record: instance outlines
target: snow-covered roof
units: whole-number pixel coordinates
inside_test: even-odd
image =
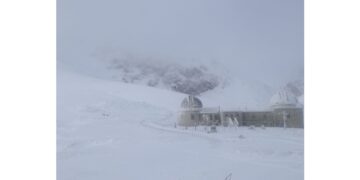
[[[199,98],[195,97],[190,95],[191,96],[189,96],[185,98],[184,99],[181,104],[181,107],[185,109],[200,108],[204,107],[203,106],[202,103]]]
[[[274,94],[271,99],[270,101],[270,105],[273,107],[295,107],[298,103],[296,96],[290,92],[285,90],[286,89],[281,89],[281,90]]]

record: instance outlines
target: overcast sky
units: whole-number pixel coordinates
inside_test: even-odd
[[[236,76],[256,79],[273,85],[277,85],[290,80],[303,79],[303,0],[150,0],[58,0],[58,55],[59,59],[75,61],[80,60],[74,57],[83,57],[104,48],[154,57],[169,57],[178,61],[197,59],[221,62],[225,66]]]

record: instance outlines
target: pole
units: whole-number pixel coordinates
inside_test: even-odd
[[[287,127],[286,122],[287,118],[287,114],[284,110],[283,113],[283,126],[285,130]]]

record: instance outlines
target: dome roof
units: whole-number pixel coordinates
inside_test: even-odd
[[[184,99],[181,104],[181,107],[184,108],[188,109],[195,108],[201,108],[203,107],[202,103],[199,98],[193,96],[189,96],[185,98]]]
[[[298,103],[296,96],[291,93],[292,92],[286,91],[284,88],[273,95],[270,101],[270,105],[274,107],[295,107]]]

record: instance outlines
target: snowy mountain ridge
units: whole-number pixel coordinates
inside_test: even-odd
[[[303,104],[303,80],[292,81],[280,87],[269,86],[270,82],[262,82],[247,76],[240,77],[222,66],[220,62],[213,61],[189,60],[180,61],[171,59],[147,56],[119,54],[106,52],[100,52],[94,56],[85,58],[83,62],[79,61],[76,63],[70,61],[58,63],[58,65],[65,66],[69,69],[90,76],[113,81],[156,88],[186,94],[197,95],[203,100],[206,106],[221,106],[226,108],[249,109],[255,110],[267,108],[269,105],[271,97],[280,89],[284,89],[297,96],[299,104]]]
[[[107,68],[111,73],[113,79],[126,83],[140,84],[153,87],[169,89],[177,92],[194,95],[198,95],[205,92],[212,90],[217,87],[221,86],[225,86],[226,79],[209,71],[207,67],[203,65],[197,66],[186,66],[175,63],[155,63],[152,61],[136,61],[125,59],[112,59]]]

